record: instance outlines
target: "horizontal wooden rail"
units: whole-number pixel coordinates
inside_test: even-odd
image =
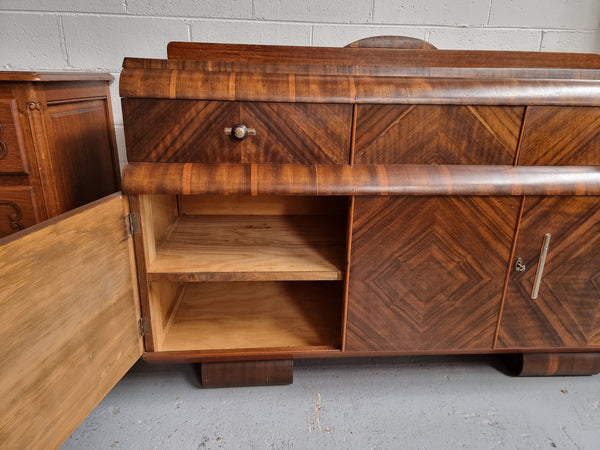
[[[255,164],[146,163],[145,163],[132,163],[123,169],[122,188],[125,193],[148,194],[236,194],[259,195],[587,195],[600,195],[600,166],[522,166],[442,165],[295,165]]]
[[[570,80],[486,78],[465,78],[369,76],[233,72],[212,72],[170,69],[132,68],[125,67],[120,76],[120,97],[249,101],[332,103],[428,104],[464,104],[473,105],[486,104],[521,105],[525,104],[548,105],[574,105],[595,106],[600,105],[600,80]]]

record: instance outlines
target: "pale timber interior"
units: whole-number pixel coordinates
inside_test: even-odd
[[[343,303],[343,282],[345,275],[348,198],[319,197],[193,196],[142,195],[139,200],[149,292],[150,316],[155,351],[218,351],[270,349],[293,349],[300,351],[339,349],[341,345],[341,327]]]

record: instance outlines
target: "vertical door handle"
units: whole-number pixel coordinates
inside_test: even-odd
[[[533,287],[531,295],[531,299],[535,300],[538,296],[543,273],[545,263],[550,241],[551,235],[550,233],[545,234],[539,259],[537,270]]]

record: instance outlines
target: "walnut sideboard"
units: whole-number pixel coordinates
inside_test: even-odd
[[[109,73],[72,73],[0,72],[0,237],[4,236],[105,196],[119,190],[120,174],[116,149],[108,83],[114,79]]]
[[[382,38],[362,41],[343,49],[182,43],[169,43],[167,60],[125,58],[120,82],[128,158],[122,177],[123,196],[118,193],[4,239],[0,252],[3,373],[0,394],[9,407],[1,416],[0,440],[11,443],[27,435],[34,446],[59,445],[139,357],[155,362],[200,362],[203,386],[291,383],[294,358],[439,354],[520,354],[520,372],[525,375],[592,374],[600,371],[600,65],[599,55],[436,50],[413,40]],[[378,48],[382,44],[413,48]]]

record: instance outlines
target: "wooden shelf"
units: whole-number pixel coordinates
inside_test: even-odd
[[[237,350],[280,349],[289,351],[313,349],[317,351],[339,349],[341,344],[341,324],[342,282],[220,282],[216,283],[191,283],[186,285],[175,311],[173,320],[159,351]]]
[[[148,275],[150,280],[193,281],[290,280],[343,280],[345,230],[343,220],[338,220],[340,216],[285,216],[207,215],[203,216],[183,216],[178,218],[164,241],[157,246],[156,256],[149,266]]]

